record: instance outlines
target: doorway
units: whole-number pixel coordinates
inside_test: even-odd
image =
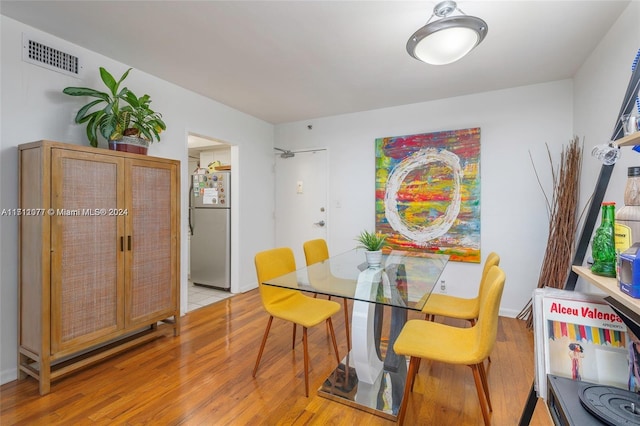
[[[222,217],[230,209],[205,209],[195,210],[192,196],[193,190],[193,175],[200,173],[207,177],[211,176],[221,170],[231,169],[231,145],[205,137],[188,134],[188,173],[187,186],[184,190],[189,198],[188,221],[188,272],[187,303],[186,312],[200,308],[224,299],[231,296],[229,279],[222,287],[214,287],[195,282],[199,280],[192,277],[192,261],[197,260],[199,265],[208,263],[216,266],[216,274],[225,274],[230,275],[230,230],[227,223],[214,226],[208,222],[198,219],[198,224],[194,223],[198,212],[215,213],[214,218]],[[214,245],[210,248],[197,246],[193,246],[193,242],[219,241],[223,239],[227,242]],[[211,256],[212,262],[206,262],[205,256]],[[202,276],[202,271],[196,270],[196,276]],[[221,262],[220,258],[228,258],[228,262]],[[212,215],[200,216],[200,219],[208,218]],[[226,267],[225,273],[220,271]],[[206,222],[210,226],[203,226]],[[230,173],[225,171],[226,176]]]
[[[289,247],[293,250],[297,266],[301,267],[306,264],[302,246],[305,241],[318,238],[327,239],[328,218],[327,213],[327,164],[328,154],[326,149],[293,152],[280,150],[275,159],[275,225],[276,247]]]

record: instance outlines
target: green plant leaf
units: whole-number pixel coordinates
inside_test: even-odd
[[[76,123],[81,123],[87,120],[84,120],[85,116],[92,107],[99,104],[103,102],[103,101],[99,99],[92,102],[86,105],[80,109],[76,115],[75,120]]]
[[[96,97],[108,103],[111,99],[108,93],[98,91],[94,89],[87,88],[81,87],[68,87],[63,89],[63,93],[72,96],[83,96]]]
[[[126,101],[126,96],[130,91],[127,87],[123,87],[117,95],[117,99],[121,99]]]
[[[133,68],[130,68],[126,71],[125,71],[119,80],[117,84],[118,84],[118,86],[126,79],[129,73],[132,69]]]
[[[364,230],[360,234],[356,239],[360,244],[358,247],[364,248],[370,251],[376,251],[382,249],[386,243],[386,235],[378,232],[371,232]]]
[[[99,110],[85,116],[80,119],[77,123],[80,124],[84,123],[90,120],[95,118],[97,120],[101,119],[99,118],[104,115],[104,111],[100,110]]]
[[[103,108],[103,111],[107,114],[117,114],[118,112],[117,104],[114,100],[113,102],[106,103],[108,104]]]
[[[138,99],[134,93],[129,90],[125,90],[127,91],[123,94],[123,99],[130,105],[134,108],[138,108],[140,105],[140,101],[139,103]]]
[[[105,68],[101,67],[100,66],[99,70],[101,78],[105,85],[108,87],[114,97],[116,95],[117,87],[118,83],[116,82],[114,78]]]
[[[141,134],[145,138],[149,140],[153,140],[151,133],[148,128],[144,127],[137,127]]]
[[[105,115],[105,119],[99,123],[100,132],[107,141],[114,140],[114,133],[116,133],[117,117],[113,115]]]
[[[139,98],[138,102],[146,107],[148,107],[148,104],[151,102],[150,97],[148,94],[146,94]]]
[[[152,126],[158,133],[164,130],[166,130],[166,125],[160,118],[156,118],[151,122],[150,123]]]
[[[122,131],[123,133],[125,129],[126,129],[130,127],[131,117],[131,112],[129,111],[121,111],[119,122],[121,123]]]
[[[93,115],[86,127],[86,133],[91,145],[91,146],[96,147],[98,146],[98,142],[96,132],[96,127],[97,115]]]

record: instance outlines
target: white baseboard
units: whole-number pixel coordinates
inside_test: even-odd
[[[0,385],[16,380],[17,380],[17,368],[13,368],[15,369],[10,369],[0,372]]]

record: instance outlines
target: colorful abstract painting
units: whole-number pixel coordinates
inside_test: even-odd
[[[376,231],[386,234],[389,249],[447,254],[452,261],[480,263],[480,128],[465,129],[376,139]]]

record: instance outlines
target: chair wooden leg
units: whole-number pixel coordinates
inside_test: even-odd
[[[417,358],[417,363],[414,374],[413,375],[410,379],[411,381],[411,391],[415,390],[414,389],[415,377],[416,377],[420,367],[421,362],[421,358]],[[409,376],[407,374],[407,380],[409,380]]]
[[[411,389],[411,378],[415,376],[417,369],[419,365],[420,358],[415,357],[411,357],[409,367],[407,374],[407,379],[405,383],[405,387],[403,396],[399,410],[398,417],[398,424],[401,426],[404,424],[405,414],[406,416],[406,410]]]
[[[337,361],[338,365],[340,364],[340,359],[338,351],[337,343],[332,322],[330,317],[326,321],[328,328],[329,328],[333,346]]]
[[[296,328],[296,323],[293,323],[293,334],[292,345],[292,349],[296,348],[295,347],[296,333],[297,326]]]
[[[478,365],[470,365],[473,371],[474,379],[478,396],[485,425],[486,426],[490,426],[490,422],[489,411],[485,402],[485,398],[486,396],[483,389],[482,379],[481,379]]]
[[[259,351],[254,369],[252,375],[255,378],[261,357],[262,356],[265,345],[270,329],[273,320],[273,316],[270,316],[266,328],[261,344]]]
[[[305,389],[305,396],[308,397],[309,395],[308,366],[309,362],[308,355],[308,349],[307,332],[307,328],[303,326],[303,336],[304,358],[304,367]]]
[[[482,362],[478,364],[480,375],[482,382],[486,398],[488,405],[489,411],[493,412],[492,411],[492,405],[491,403],[489,390],[486,371],[483,362]]]
[[[348,351],[352,350],[351,349],[351,334],[350,329],[349,316],[348,303],[347,298],[344,298],[344,311],[346,330],[346,335]]]

